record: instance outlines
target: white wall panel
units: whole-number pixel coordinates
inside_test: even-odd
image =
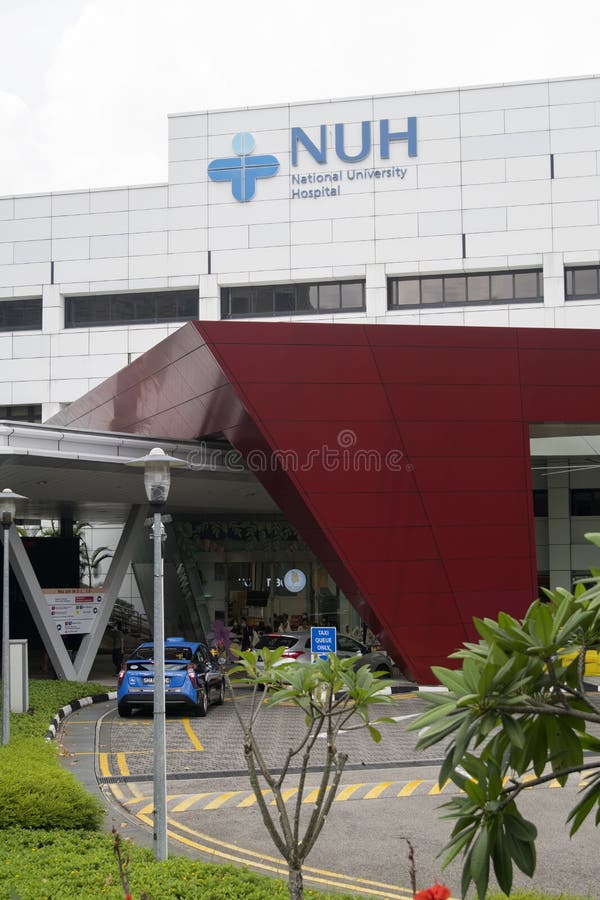
[[[86,214],[90,212],[90,191],[80,191],[78,192],[60,193],[52,194],[51,205],[52,216],[59,216],[81,214]]]
[[[491,159],[487,160],[481,160],[463,161],[461,167],[463,185],[469,185],[486,184],[498,182],[504,182],[506,179],[506,163],[504,159]]]
[[[531,251],[542,253],[552,249],[552,229],[534,229],[511,232],[507,231],[496,233],[491,232],[486,234],[472,234],[467,237],[467,254],[471,257],[488,256],[494,254],[509,254],[518,253],[525,246]]]
[[[583,202],[572,203],[558,203],[554,205],[552,212],[555,227],[564,227],[580,225],[595,225],[599,223],[598,210],[598,201]]]
[[[15,261],[14,256],[14,247],[13,243],[4,243],[0,245],[0,265],[4,265],[13,263]]]
[[[56,261],[79,259],[88,259],[90,255],[90,238],[86,236],[85,237],[69,238],[54,238],[52,241],[52,258]]]
[[[59,238],[100,235],[107,234],[126,234],[129,228],[128,213],[124,212],[112,212],[72,216],[60,216],[52,218],[52,238]]]
[[[124,257],[128,255],[129,249],[129,238],[127,234],[112,235],[92,236],[90,239],[90,258]]]
[[[289,223],[276,223],[272,224],[250,225],[247,234],[248,246],[253,247],[264,247],[289,245],[291,228]],[[214,246],[212,239],[216,232],[225,230],[223,229],[211,229],[211,244]]]
[[[51,194],[42,195],[19,197],[14,197],[14,217],[17,219],[29,219],[33,218],[46,217],[51,215]]]
[[[574,153],[558,154],[554,154],[554,170],[555,178],[578,177],[594,175],[598,174],[597,159],[597,154],[594,150]]]
[[[548,101],[548,82],[540,82],[476,88],[465,88],[460,91],[461,112],[530,107],[537,107],[546,105]]]
[[[50,281],[50,263],[28,263],[30,264],[8,265],[0,266],[0,286],[20,286],[26,287],[27,285],[36,286]]]
[[[167,253],[167,231],[157,231],[155,232],[133,233],[129,235],[129,251],[132,256],[145,255],[157,253]]]
[[[549,127],[549,113],[547,105],[538,107],[532,107],[505,109],[504,113],[505,123],[505,129],[507,133],[514,132],[541,130],[547,130]]]
[[[135,187],[129,189],[128,204],[130,210],[162,208],[168,206],[168,185],[163,184],[144,187]]]
[[[15,243],[13,263],[41,262],[51,260],[51,255],[50,251],[51,245],[51,240],[45,240],[41,241],[24,241]]]
[[[199,252],[208,250],[208,230],[205,228],[197,228],[193,229],[184,229],[168,232],[168,252],[172,253],[189,252]]]
[[[0,220],[9,219],[14,218],[14,198],[10,197],[11,198],[0,198]]]
[[[460,210],[455,211],[422,213],[418,213],[418,232],[420,236],[439,235],[458,234],[462,234],[462,216]]]
[[[102,281],[127,277],[129,261],[128,257],[120,258],[94,259],[78,261],[63,261],[55,263],[55,282],[62,284],[66,284],[70,282],[95,281]]]
[[[31,334],[15,333],[12,340],[14,358],[36,358],[49,356],[50,350],[50,337],[47,335],[36,333]]]
[[[128,209],[129,201],[129,190],[126,188],[122,189],[108,190],[91,191],[90,196],[90,213],[96,213],[115,212]]]
[[[0,221],[0,242],[38,240],[50,239],[51,235],[51,218],[35,218],[33,219],[9,219]]]

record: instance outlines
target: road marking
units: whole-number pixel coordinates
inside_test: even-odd
[[[253,793],[237,804],[236,803],[237,808],[247,808],[252,806],[256,804],[257,800],[256,795]],[[269,789],[262,789],[261,794],[265,797],[272,795],[272,791]]]
[[[117,765],[119,769],[120,774],[126,777],[130,775],[130,772],[126,760],[126,756],[124,752],[118,752],[116,755]]]
[[[206,797],[213,795],[213,792],[205,792],[203,793],[193,794],[189,796],[174,807],[173,806],[172,812],[181,812],[186,811],[192,807],[196,802]]]
[[[298,788],[289,788],[291,789],[286,789],[281,792],[282,799],[285,802],[296,794],[298,793]],[[277,801],[275,799],[270,802],[270,805],[275,806]]]
[[[364,795],[363,799],[366,800],[376,799],[385,791],[387,787],[388,787],[395,783],[392,781],[387,781],[379,784],[374,787]]]
[[[103,777],[111,777],[112,773],[111,773],[108,761],[108,753],[99,753],[99,765],[100,771]]]
[[[204,747],[193,730],[190,722],[189,718],[184,718],[182,721],[185,730],[195,750],[199,751],[203,751]]]
[[[441,794],[452,782],[448,779],[440,788],[439,784],[435,784],[428,792],[430,796],[436,796]]]
[[[320,792],[321,788],[315,788],[304,798],[303,803],[307,804],[312,803],[316,803]],[[326,787],[326,792],[329,792],[331,788],[329,784]]]
[[[218,809],[220,807],[230,799],[236,796],[238,796],[244,793],[243,791],[228,791],[230,792],[225,792],[219,795],[213,800],[208,803],[204,808],[206,810]]]
[[[283,878],[287,878],[287,866],[282,859],[242,848],[236,845],[221,841],[200,832],[195,831],[169,818],[167,823],[182,832],[191,836],[191,839],[170,830],[167,835],[178,841],[208,854],[212,857],[218,857],[263,871],[269,871]],[[303,870],[304,880],[342,889],[384,898],[388,900],[411,900],[413,894],[408,888],[344,875],[340,873],[304,866]],[[147,814],[153,808],[151,803],[147,809],[136,815],[150,827],[154,826],[152,818]],[[200,839],[203,843],[192,838]]]
[[[109,788],[111,792],[117,800],[121,803],[125,803],[125,799],[124,795],[119,786],[115,784],[110,784]]]
[[[365,786],[365,783],[359,783],[355,784],[349,785],[342,789],[336,797],[334,802],[342,802],[348,799],[360,788]]]
[[[402,787],[402,789],[398,792],[397,797],[410,796],[420,785],[425,782],[422,780],[412,780]]]

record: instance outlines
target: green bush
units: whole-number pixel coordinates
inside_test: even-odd
[[[49,723],[58,710],[73,700],[105,691],[101,685],[56,681],[30,681],[30,714],[11,714],[11,740],[9,745],[0,748],[0,830],[17,825],[34,828],[96,829],[101,825],[104,812],[100,801],[86,791],[73,775],[62,768],[57,758],[58,750],[54,744],[44,739]]]
[[[16,828],[0,832],[0,898],[9,898],[11,889],[23,900],[71,900],[75,898],[106,898],[110,900],[123,900],[124,893],[120,884],[112,836],[88,832],[34,831]],[[245,868],[196,861],[185,858],[172,858],[165,862],[156,863],[150,850],[138,848],[128,842],[123,842],[123,852],[130,857],[129,872],[129,887],[133,897],[137,899],[144,890],[150,900],[265,900],[286,900],[289,896],[285,882],[249,872]],[[348,895],[330,894],[307,890],[304,897],[322,900],[353,900]]]
[[[87,792],[71,773],[63,769],[57,761],[57,747],[39,738],[15,738],[9,746],[0,748],[0,828],[7,828],[18,825],[34,828],[96,829],[102,823],[103,809],[99,800]]]

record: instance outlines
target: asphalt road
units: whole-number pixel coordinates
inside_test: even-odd
[[[440,805],[456,788],[451,784],[440,790],[437,785],[437,747],[425,754],[415,751],[416,735],[406,731],[408,723],[426,707],[418,695],[402,694],[381,712],[397,719],[396,723],[382,726],[383,740],[376,745],[363,730],[341,735],[340,746],[350,754],[342,784],[319,841],[309,857],[305,874],[309,885],[349,890],[372,897],[410,898],[406,837],[415,846],[419,887],[443,880],[459,895],[460,863],[456,861],[442,873],[437,855],[446,842],[451,825],[440,820]],[[204,720],[171,713],[167,719],[168,816],[171,852],[242,863],[265,873],[285,875],[285,866],[267,833],[245,771],[240,728],[230,701],[221,707],[212,707]],[[123,834],[132,834],[136,841],[152,845],[152,717],[140,712],[130,720],[119,719],[113,702],[83,709],[65,720],[61,738],[65,752],[64,761],[90,788],[100,790],[107,804],[107,828],[115,824]],[[525,792],[521,809],[540,829],[535,887],[558,893],[561,889],[598,897],[597,830],[588,822],[571,842],[564,821],[578,794],[576,779],[563,790],[550,786]],[[262,741],[269,764],[277,768],[285,751],[302,730],[302,716],[293,706],[265,710],[261,726]],[[309,815],[318,771],[310,773],[302,814]],[[299,785],[296,771],[287,775],[288,803],[293,803]],[[517,873],[514,884],[530,886],[529,879]],[[243,715],[250,700],[246,695],[239,704]]]

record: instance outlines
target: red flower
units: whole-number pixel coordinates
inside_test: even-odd
[[[444,885],[436,883],[432,886],[418,892],[414,895],[414,900],[448,900],[451,895],[450,889]]]

